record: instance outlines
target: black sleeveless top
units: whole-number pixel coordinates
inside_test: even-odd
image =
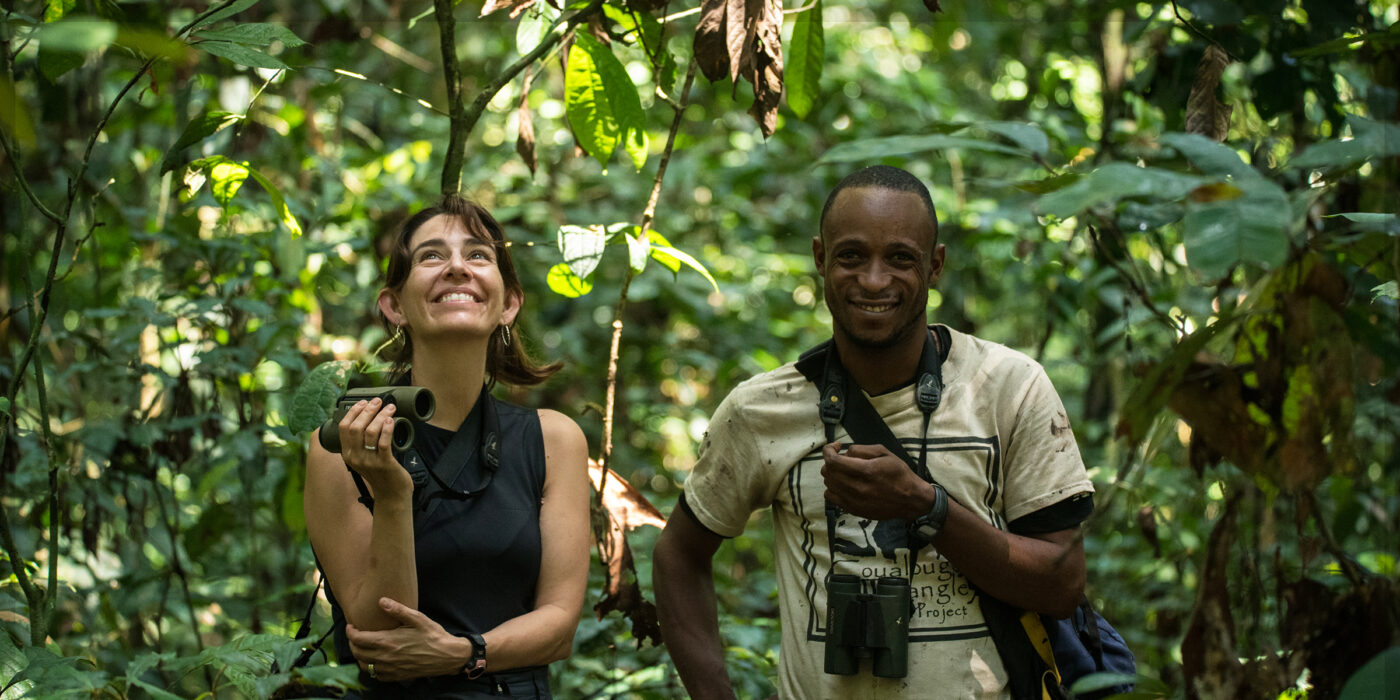
[[[441,490],[431,478],[416,488],[414,517],[415,547],[420,611],[458,637],[470,632],[482,633],[533,610],[541,557],[539,518],[546,472],[542,432],[537,411],[497,400],[483,392],[482,399],[494,402],[500,425],[500,466],[484,493],[467,501],[431,497]],[[436,468],[442,453],[457,432],[417,422],[413,450],[398,457],[408,465],[415,455],[429,468]],[[437,695],[442,683],[423,683],[432,679],[402,683],[380,683],[360,674],[370,697],[421,697]],[[488,477],[482,463],[479,439],[469,442],[470,457],[456,478],[439,470],[438,475],[459,491],[477,491]],[[332,596],[335,645],[340,664],[355,663],[346,637],[343,613]],[[479,435],[483,400],[478,403],[460,429]],[[512,669],[512,676],[532,669]],[[533,667],[543,674],[546,666]]]

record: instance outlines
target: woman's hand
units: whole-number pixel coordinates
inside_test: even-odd
[[[393,403],[386,405],[377,397],[368,401],[361,401],[352,406],[339,423],[342,449],[341,455],[346,465],[365,479],[376,499],[411,495],[413,487],[412,479],[393,455],[392,446],[393,423],[396,407]]]
[[[399,622],[400,626],[382,631],[364,631],[347,622],[346,630],[351,649],[361,668],[368,670],[373,665],[373,677],[385,681],[399,681],[423,677],[456,674],[471,657],[471,643],[467,640],[451,635],[441,626],[420,612],[384,596],[378,603],[385,613]]]

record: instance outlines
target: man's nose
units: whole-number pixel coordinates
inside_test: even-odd
[[[890,278],[889,269],[878,261],[872,261],[861,269],[857,277],[858,282],[862,288],[871,291],[879,291],[884,289],[888,286]]]

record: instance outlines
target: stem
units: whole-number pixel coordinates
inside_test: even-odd
[[[493,98],[522,71],[552,50],[579,23],[601,10],[602,0],[596,0],[569,17],[564,23],[565,31],[555,31],[546,36],[537,47],[485,84],[469,107],[463,103],[461,96],[461,75],[455,52],[455,19],[452,15],[452,0],[435,0],[435,12],[438,17],[451,128],[442,177],[441,193],[445,195],[454,194],[460,190],[461,176],[467,137]]]
[[[622,317],[626,306],[628,290],[634,273],[629,263],[622,285],[618,301],[614,309],[613,331],[609,357],[601,462],[601,473],[596,497],[601,504],[607,481],[611,454],[620,341],[623,325]],[[693,83],[696,64],[691,60],[678,104],[674,106],[675,116],[672,122],[665,147],[662,153],[647,205],[642,215],[639,227],[639,235],[645,235],[654,219],[655,212],[664,178]]]

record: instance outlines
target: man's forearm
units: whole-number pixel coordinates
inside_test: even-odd
[[[735,697],[725,664],[718,626],[717,608],[712,569],[708,556],[701,564],[682,553],[664,534],[654,553],[653,570],[653,587],[657,602],[662,637],[688,693],[697,700],[727,699]]]

